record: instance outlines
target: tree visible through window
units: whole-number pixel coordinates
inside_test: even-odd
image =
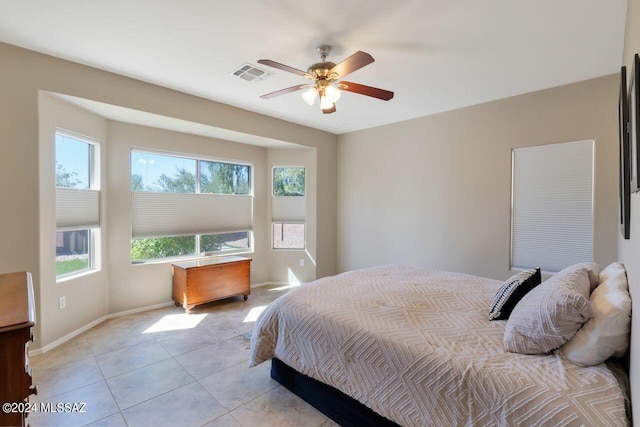
[[[273,174],[274,196],[305,196],[305,168],[301,167],[275,167],[273,170]]]

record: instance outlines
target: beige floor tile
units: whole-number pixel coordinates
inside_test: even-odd
[[[34,384],[38,385],[38,394],[35,398],[39,401],[44,401],[51,397],[66,393],[84,386],[105,380],[98,366],[94,357],[90,357],[61,366],[47,369],[33,369]]]
[[[98,355],[129,347],[146,342],[153,341],[157,338],[151,334],[143,334],[145,328],[136,327],[131,329],[127,328],[111,330],[102,334],[88,336],[87,341],[94,355]]]
[[[166,426],[197,427],[223,415],[227,412],[199,383],[195,382],[182,387],[132,407],[122,412],[129,427],[145,427],[149,426],[160,427]]]
[[[93,357],[93,354],[86,338],[79,336],[45,353],[34,355],[29,357],[30,366],[35,369],[48,369],[57,367],[68,364],[75,361]]]
[[[238,344],[225,340],[218,344],[210,345],[194,351],[180,355],[175,358],[192,376],[198,379],[208,376],[227,368],[248,360],[246,353]]]
[[[87,425],[87,427],[128,427],[121,413],[119,412],[112,415],[101,419],[92,423]]]
[[[277,387],[278,383],[270,378],[269,371],[261,367],[249,368],[246,363],[241,363],[199,380],[200,384],[219,402],[228,410],[232,410]]]
[[[172,357],[161,345],[155,342],[146,342],[144,343],[96,356],[96,360],[105,378],[110,378]]]
[[[326,416],[281,386],[279,386],[248,403],[232,411],[231,414],[242,426],[267,426],[290,427],[315,427],[319,426],[327,420]]]
[[[59,404],[70,404],[69,408],[73,409],[72,404],[78,404],[76,408],[85,412],[68,412],[63,410],[62,412],[40,412],[29,416],[29,422],[32,427],[44,426],[49,427],[62,426],[67,427],[82,426],[104,418],[119,411],[111,393],[105,382],[103,381],[74,390],[47,400],[55,407]],[[82,407],[82,403],[86,404]]]
[[[225,339],[219,337],[207,328],[199,327],[182,331],[178,331],[157,340],[157,341],[167,352],[173,356],[175,356],[190,352],[214,344],[219,344]]]
[[[182,366],[172,359],[168,359],[118,376],[107,379],[110,388],[120,408],[125,409],[155,397],[189,383],[194,382],[194,379]]]
[[[203,427],[242,427],[242,425],[237,421],[229,414],[227,414],[214,420],[204,425]]]

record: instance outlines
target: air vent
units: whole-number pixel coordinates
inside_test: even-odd
[[[231,75],[236,76],[242,79],[248,81],[261,80],[265,80],[273,74],[266,71],[251,65],[247,63],[245,63],[237,69],[232,72]]]

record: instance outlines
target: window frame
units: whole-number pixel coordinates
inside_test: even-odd
[[[130,147],[129,166],[131,169],[131,157],[134,152],[139,153],[147,153],[160,156],[174,157],[196,161],[195,174],[195,192],[182,194],[235,197],[254,197],[255,188],[254,183],[255,165],[253,162],[241,161],[217,157],[203,156],[202,155],[159,150],[137,147]],[[190,236],[194,236],[194,250],[193,254],[138,260],[132,259],[130,254],[130,261],[131,265],[140,265],[154,263],[161,263],[220,256],[252,253],[254,250],[254,234],[252,229],[242,230],[228,231],[216,233],[188,234]],[[248,194],[234,193],[217,193],[201,192],[202,162],[215,163],[244,166],[248,168]],[[201,237],[211,235],[236,233],[234,232],[247,232],[248,247],[235,250],[228,250],[205,252],[201,252]],[[134,190],[131,187],[131,179],[134,170],[130,169],[130,176],[129,178],[130,190],[133,194]],[[151,191],[143,190],[134,192],[164,193],[171,193],[169,192]],[[183,234],[177,234],[156,237],[179,237]],[[130,252],[132,241],[146,238],[136,238],[130,237]],[[150,239],[155,237],[148,237],[145,239]]]
[[[71,139],[87,144],[89,148],[88,169],[88,178],[89,188],[83,189],[74,189],[80,191],[95,191],[99,192],[98,201],[101,197],[101,182],[100,178],[101,174],[100,164],[101,148],[101,141],[97,139],[75,132],[60,128],[56,128],[54,134],[54,145],[58,144],[56,140],[58,136]],[[80,276],[96,272],[100,270],[100,263],[96,258],[97,252],[96,243],[99,239],[98,233],[101,231],[101,219],[99,216],[98,221],[98,227],[94,228],[72,228],[61,230],[56,229],[56,233],[60,232],[87,231],[87,236],[88,266],[82,269],[59,275],[56,273],[56,282],[65,281]],[[58,159],[54,148],[54,177],[57,170]],[[71,187],[60,187],[55,184],[55,188],[73,188]],[[55,260],[56,266],[58,256],[56,253]]]

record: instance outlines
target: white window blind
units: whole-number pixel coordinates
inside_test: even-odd
[[[272,197],[272,220],[275,222],[305,222],[306,204],[306,196],[284,196],[282,197]]]
[[[543,271],[556,272],[574,263],[593,261],[593,162],[594,141],[580,141],[574,142],[516,149],[512,153],[512,217],[511,268],[531,268],[540,267]]]
[[[252,230],[252,210],[253,196],[229,195],[196,194],[149,192],[132,192],[132,238],[141,238],[220,233]]]
[[[56,223],[57,231],[97,228],[99,228],[99,204],[100,190],[93,190],[66,188],[58,187],[56,190]]]

